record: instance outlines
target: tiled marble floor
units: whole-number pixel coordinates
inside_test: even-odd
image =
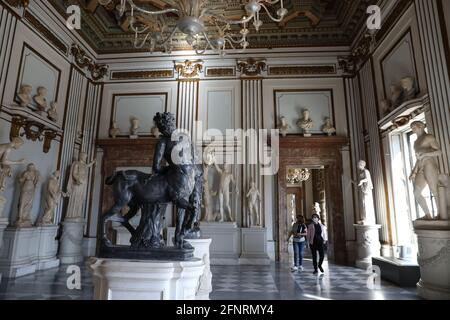
[[[324,263],[325,274],[317,276],[312,274],[312,263],[308,258],[304,263],[305,268],[304,272],[290,272],[289,266],[274,264],[267,266],[212,266],[213,280],[213,291],[211,295],[212,300],[322,300],[334,299],[345,300],[361,300],[372,299],[381,300],[385,299],[390,300],[419,299],[414,288],[400,288],[386,282],[382,281],[380,290],[369,290],[366,284],[368,277],[363,270]],[[64,266],[58,269],[49,270],[13,280],[3,279],[0,285],[0,299],[14,300],[18,299],[31,300],[39,299],[44,300],[91,300],[93,295],[93,285],[89,272],[82,266],[82,290],[69,290],[66,285],[68,275]]]

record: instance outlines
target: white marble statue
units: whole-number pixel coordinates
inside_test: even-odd
[[[393,109],[399,106],[403,103],[404,99],[404,91],[402,87],[397,85],[391,85],[390,90],[391,95],[390,99],[391,101],[391,105],[392,109]]]
[[[18,228],[28,228],[32,227],[31,214],[32,207],[35,194],[36,187],[40,177],[39,171],[36,169],[34,164],[29,164],[26,170],[19,177],[20,192],[18,210],[18,219],[15,225]]]
[[[134,117],[132,117],[130,121],[131,121],[130,136],[130,138],[134,139],[138,138],[138,133],[140,126],[140,122],[138,118]]]
[[[95,164],[95,160],[87,165],[87,153],[81,152],[79,156],[79,160],[76,161],[72,164],[67,188],[67,193],[69,200],[66,214],[65,221],[69,220],[82,220],[82,215],[83,203],[85,199],[86,195],[86,190],[89,174],[89,169]]]
[[[22,107],[26,107],[30,105],[32,101],[31,95],[32,91],[32,86],[24,84],[24,85],[21,86],[19,91],[17,95],[18,100],[19,99],[21,108]]]
[[[373,185],[371,176],[370,172],[366,168],[366,162],[362,160],[358,162],[358,167],[360,171],[359,181],[354,183],[360,188],[361,194],[362,206],[360,215],[361,221],[358,222],[358,224],[363,225],[375,225],[376,221],[374,204],[373,195]]]
[[[281,116],[280,119],[280,124],[279,128],[280,132],[283,137],[286,137],[288,131],[291,127],[288,122],[286,118],[283,116]]]
[[[216,169],[220,175],[220,179],[219,190],[216,194],[218,193],[219,197],[219,207],[220,211],[218,219],[221,223],[225,221],[225,217],[224,215],[226,210],[228,218],[227,217],[226,221],[231,222],[235,222],[234,214],[232,212],[230,202],[230,184],[233,183],[236,189],[236,194],[238,194],[238,189],[235,180],[231,171],[231,164],[224,164],[223,169],[219,168],[219,167],[215,162],[214,164]]]
[[[416,98],[418,91],[416,84],[416,81],[414,77],[409,77],[409,76],[401,79],[401,85],[403,89],[404,93],[404,98],[406,101],[409,100]]]
[[[416,163],[411,173],[410,178],[414,186],[414,195],[417,202],[425,214],[424,219],[432,219],[433,217],[425,198],[423,197],[422,192],[427,185],[435,198],[436,198],[436,203],[439,203],[438,185],[439,183],[439,173],[438,158],[442,153],[439,145],[435,137],[425,131],[426,125],[420,121],[416,121],[411,124],[412,131],[417,135],[417,139],[414,144],[414,148],[416,155]],[[439,219],[439,215],[435,218]]]
[[[113,121],[112,125],[109,132],[111,137],[114,139],[116,139],[117,135],[118,135],[122,132],[121,131],[118,127],[118,125],[116,121]]]
[[[58,115],[57,106],[55,102],[52,102],[50,105],[50,109],[47,111],[48,117],[51,121],[56,122],[57,122],[59,117]]]
[[[213,209],[211,203],[211,194],[209,184],[209,171],[210,167],[214,164],[216,160],[215,158],[214,149],[209,146],[205,148],[203,158],[203,204],[204,215],[203,216],[202,221],[209,222],[214,222]]]
[[[12,175],[11,166],[21,164],[25,161],[23,160],[15,161],[8,159],[8,157],[11,151],[19,149],[24,143],[21,138],[13,138],[11,143],[0,144],[0,192],[4,191],[6,187],[6,179]]]
[[[261,227],[261,219],[258,208],[259,208],[259,205],[258,205],[261,200],[261,196],[259,191],[256,186],[256,184],[253,180],[250,185],[250,188],[246,196],[247,200],[247,206],[249,211],[250,223],[250,227]]]
[[[151,133],[156,139],[160,139],[158,138],[162,135],[157,126],[156,126],[151,129]]]
[[[320,216],[321,215],[321,211],[320,204],[317,202],[315,202],[313,206],[313,212],[318,215]]]
[[[61,196],[67,197],[66,193],[62,192],[60,185],[60,171],[55,171],[49,179],[48,183],[45,197],[44,214],[40,219],[38,225],[43,226],[48,225],[52,225],[54,216],[55,210],[59,203]]]
[[[310,137],[311,135],[310,130],[313,128],[314,124],[313,120],[310,117],[310,112],[308,109],[304,109],[302,113],[303,117],[297,122],[298,127],[302,129],[303,131],[303,135],[306,137]]]
[[[325,123],[322,129],[323,132],[329,136],[331,136],[336,133],[336,129],[334,127],[332,123],[331,118],[327,117],[325,120]]]
[[[37,106],[38,112],[42,114],[42,113],[46,112],[48,108],[48,104],[46,98],[48,91],[46,88],[41,86],[42,87],[38,87],[37,91],[37,95],[34,96],[33,99]]]

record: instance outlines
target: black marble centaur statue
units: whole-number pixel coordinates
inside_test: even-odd
[[[134,170],[116,172],[113,176],[107,178],[106,183],[112,186],[115,202],[113,206],[102,218],[101,243],[99,253],[100,257],[165,259],[170,258],[185,260],[193,257],[193,249],[188,242],[184,241],[185,236],[191,237],[193,233],[198,235],[197,228],[193,228],[194,223],[198,226],[198,217],[202,194],[202,166],[196,163],[195,151],[189,136],[176,130],[175,119],[171,113],[157,113],[153,120],[162,134],[157,144],[154,157],[153,173],[150,175]],[[161,238],[162,220],[164,214],[169,203],[173,203],[177,209],[176,217],[175,248],[165,248]],[[132,234],[130,247],[112,245],[107,236],[107,221],[119,222]],[[139,226],[135,229],[128,221],[138,213],[141,209],[141,218]],[[128,206],[131,210],[126,214],[122,216],[122,209]],[[161,165],[165,160],[166,166]]]

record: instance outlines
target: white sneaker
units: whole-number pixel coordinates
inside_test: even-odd
[[[299,266],[301,267],[298,267],[298,271],[303,271],[304,270],[303,266]]]
[[[293,272],[298,270],[299,269],[295,266],[293,267],[291,267],[291,271]]]

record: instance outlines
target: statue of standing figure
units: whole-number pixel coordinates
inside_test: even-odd
[[[250,185],[250,188],[246,196],[247,200],[247,204],[249,212],[250,220],[250,227],[261,227],[261,218],[259,212],[258,204],[261,200],[261,196],[259,191],[256,186],[256,184],[253,180]]]
[[[69,202],[67,208],[65,219],[76,220],[82,220],[82,215],[83,203],[85,199],[85,195],[86,191],[89,169],[95,164],[95,160],[88,164],[87,161],[87,154],[82,151],[79,155],[79,159],[72,164],[67,188],[67,194],[69,198]]]
[[[19,149],[24,143],[21,138],[13,138],[11,142],[12,143],[0,144],[0,192],[4,191],[6,187],[6,178],[11,177],[12,173],[11,169],[11,165],[15,165],[22,164],[24,160],[15,161],[8,159],[8,157],[11,151]]]
[[[366,162],[360,159],[358,166],[360,172],[359,181],[358,183],[354,182],[360,188],[361,192],[362,203],[361,214],[360,213],[361,219],[357,224],[366,225],[375,225],[376,223],[374,203],[373,196],[373,185],[371,176],[370,172],[366,168]]]
[[[219,201],[220,213],[218,218],[219,222],[224,222],[225,216],[225,210],[227,213],[227,221],[231,222],[235,222],[235,219],[231,209],[230,200],[230,183],[234,183],[236,190],[236,194],[238,194],[238,189],[235,180],[231,171],[231,164],[224,164],[223,169],[219,168],[219,167],[215,162],[214,164],[216,169],[220,175],[219,196]]]
[[[18,209],[18,219],[16,222],[15,226],[19,228],[28,228],[32,227],[31,212],[37,184],[39,180],[40,175],[36,168],[34,164],[29,164],[26,170],[20,175],[19,179],[20,189],[20,193]]]
[[[38,225],[44,226],[53,224],[53,219],[55,210],[60,200],[61,196],[67,197],[67,194],[63,192],[60,187],[60,170],[53,173],[48,182],[46,196],[45,200],[44,213],[39,221]]]
[[[214,150],[211,146],[207,146],[204,151],[203,168],[203,203],[204,215],[202,221],[213,222],[214,218],[212,210],[211,199],[211,194],[209,186],[209,168],[215,163],[215,159]]]
[[[440,147],[435,137],[425,131],[426,125],[420,121],[416,121],[411,124],[412,131],[417,135],[417,139],[414,144],[414,148],[417,160],[410,176],[410,179],[414,186],[414,195],[417,202],[425,214],[424,220],[433,219],[433,216],[424,197],[423,197],[422,192],[425,188],[428,185],[431,192],[436,199],[436,203],[439,203],[439,194],[438,190],[439,182],[439,173],[438,158],[442,153]],[[439,214],[435,218],[439,219]]]

